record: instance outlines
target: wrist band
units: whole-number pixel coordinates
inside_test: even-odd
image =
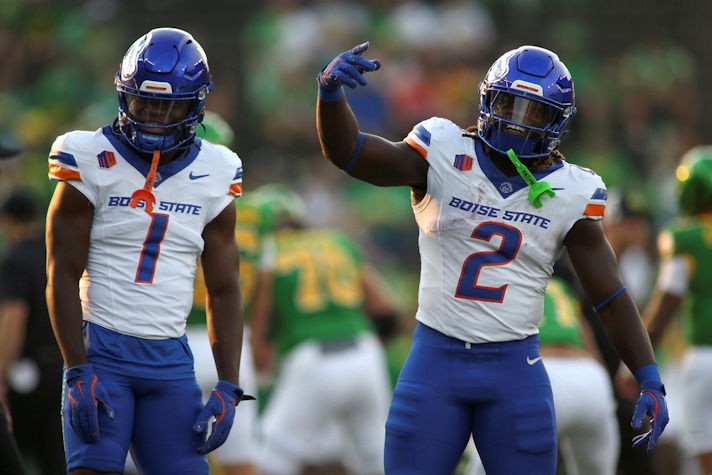
[[[604,308],[606,306],[616,297],[621,293],[627,289],[627,286],[623,285],[618,289],[601,302],[593,307],[593,309],[597,312]]]
[[[642,389],[648,389],[653,388],[660,389],[665,395],[665,391],[660,377],[657,365],[653,363],[645,365],[635,370],[633,374],[638,382]]]
[[[331,90],[325,89],[322,87],[318,87],[318,98],[323,101],[328,102],[333,102],[339,100],[344,94],[343,86],[335,90]]]
[[[348,173],[352,169],[356,162],[363,144],[365,136],[363,132],[359,132],[357,143],[354,151],[349,162],[342,170],[343,172]]]

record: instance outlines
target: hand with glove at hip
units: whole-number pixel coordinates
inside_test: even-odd
[[[235,409],[241,400],[254,400],[254,396],[244,395],[243,389],[236,385],[226,381],[220,380],[213,389],[210,397],[194,424],[193,429],[196,433],[206,433],[210,420],[214,418],[211,433],[203,445],[198,448],[198,452],[202,454],[206,454],[214,450],[223,444],[227,438],[229,434],[233,424],[235,416]]]

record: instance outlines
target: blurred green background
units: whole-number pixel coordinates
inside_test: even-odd
[[[315,74],[336,54],[368,39],[372,46],[366,56],[383,60],[383,70],[368,76],[370,86],[347,94],[364,130],[400,140],[414,124],[433,115],[448,117],[463,127],[474,124],[478,106],[477,85],[488,67],[502,52],[522,44],[534,44],[555,50],[574,75],[579,113],[561,149],[570,161],[594,168],[629,207],[645,213],[654,231],[675,214],[672,171],[681,154],[692,145],[711,141],[712,65],[707,32],[712,15],[712,3],[700,1],[521,0],[443,1],[232,1],[2,0],[0,10],[0,140],[25,147],[23,155],[4,168],[0,197],[21,184],[28,185],[48,200],[52,187],[46,177],[46,157],[55,136],[74,129],[95,129],[113,120],[117,111],[113,77],[125,50],[139,36],[154,27],[173,26],[189,30],[207,51],[215,85],[207,108],[222,115],[235,129],[234,148],[245,163],[245,193],[266,182],[279,181],[293,185],[307,200],[313,225],[337,225],[357,237],[386,274],[407,315],[414,313],[418,271],[417,234],[410,210],[407,188],[381,189],[358,183],[342,174],[321,157],[314,126]]]

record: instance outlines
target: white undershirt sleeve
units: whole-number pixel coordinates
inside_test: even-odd
[[[675,255],[670,258],[664,260],[661,264],[661,270],[658,280],[657,287],[667,293],[678,296],[684,296],[687,292],[689,284],[690,263],[686,257],[679,255]]]

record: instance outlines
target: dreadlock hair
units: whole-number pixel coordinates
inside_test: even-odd
[[[553,163],[565,160],[565,156],[557,149],[552,151],[550,155],[527,160],[526,165],[532,172],[535,172],[550,167]],[[472,125],[465,129],[463,136],[469,137],[475,140],[481,140],[477,132],[478,130],[476,125]],[[516,170],[511,162],[502,160],[500,164],[504,166],[502,171],[510,175],[516,174]],[[491,149],[486,144],[485,145],[486,149]]]

